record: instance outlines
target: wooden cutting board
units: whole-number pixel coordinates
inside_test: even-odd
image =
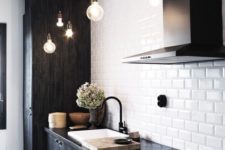
[[[99,138],[101,139],[96,139],[86,140],[84,144],[83,142],[83,146],[87,148],[87,149],[94,150],[139,150],[140,148],[140,143],[134,141],[130,144],[118,144],[114,143],[114,140],[117,138]]]

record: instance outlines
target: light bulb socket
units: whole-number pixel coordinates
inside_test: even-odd
[[[69,22],[68,20],[67,29],[72,29],[72,24],[70,20]]]
[[[59,11],[58,16],[58,18],[62,18],[62,13],[63,12]]]
[[[51,40],[51,34],[49,32],[47,35],[47,40]]]

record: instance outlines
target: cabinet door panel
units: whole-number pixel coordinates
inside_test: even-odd
[[[61,150],[59,144],[58,145],[59,139],[51,135],[48,135],[48,150]]]

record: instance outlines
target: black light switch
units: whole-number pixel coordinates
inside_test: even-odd
[[[158,106],[161,107],[166,107],[167,103],[167,97],[164,95],[159,95],[157,99],[158,99]]]

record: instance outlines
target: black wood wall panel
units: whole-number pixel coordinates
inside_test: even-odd
[[[6,24],[2,23],[0,23],[0,129],[6,129],[6,34],[7,30],[6,28]]]
[[[25,101],[28,105],[24,104],[28,113],[30,107],[32,111],[32,119],[28,119],[31,123],[31,129],[29,129],[32,133],[32,150],[45,150],[47,139],[43,127],[48,126],[48,113],[58,111],[68,112],[81,111],[88,111],[80,108],[76,105],[76,91],[79,86],[85,82],[90,80],[90,22],[86,16],[86,10],[89,4],[89,0],[33,0],[31,3],[30,8],[26,8],[27,12],[25,13],[30,13],[31,22],[30,20],[31,32],[30,30],[31,38],[31,49],[27,48],[29,52],[25,52],[26,57],[32,58],[26,63],[31,64],[31,72],[29,72],[29,65],[25,64],[28,70],[27,76],[27,81],[31,80],[32,84],[27,83],[28,89],[24,88],[27,90],[31,89],[31,95],[27,94],[27,98],[25,95]],[[56,44],[56,51],[52,54],[45,53],[43,49],[43,45],[46,41],[48,31],[51,33],[53,42]],[[73,39],[66,39],[65,34],[66,24],[69,19],[72,23],[74,32],[75,32]],[[63,14],[64,27],[60,28],[56,27],[57,18],[57,14],[60,9]],[[31,102],[32,103],[27,102],[26,99]]]

